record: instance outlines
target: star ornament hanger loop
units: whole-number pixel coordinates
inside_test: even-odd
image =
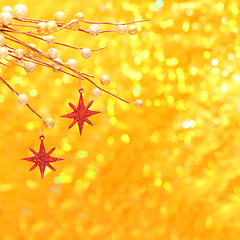
[[[56,171],[55,168],[49,163],[64,160],[62,159],[57,157],[53,157],[49,155],[55,150],[55,147],[53,148],[47,152],[45,151],[45,147],[43,141],[45,138],[42,134],[39,138],[41,141],[40,145],[39,152],[37,152],[33,149],[30,147],[29,146],[30,151],[35,155],[31,157],[24,158],[21,160],[25,160],[31,162],[35,163],[34,164],[29,170],[30,171],[34,170],[37,166],[39,167],[42,178],[44,177],[44,174],[46,166],[50,168],[51,170]]]
[[[96,114],[101,113],[97,111],[95,111],[89,110],[89,109],[93,102],[93,100],[89,102],[86,106],[84,105],[83,98],[82,94],[84,90],[81,88],[79,89],[80,97],[77,107],[71,103],[69,101],[69,105],[73,110],[73,112],[66,114],[60,117],[71,118],[73,119],[73,122],[69,125],[69,129],[73,127],[77,122],[78,124],[80,135],[82,134],[82,130],[83,128],[84,122],[87,122],[89,125],[94,126],[88,118],[89,117]]]

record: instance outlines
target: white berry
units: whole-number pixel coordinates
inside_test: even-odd
[[[2,14],[3,12],[7,12],[11,14],[12,14],[12,10],[13,12],[12,7],[8,6],[4,6],[2,9]]]
[[[81,56],[86,59],[90,57],[91,55],[91,50],[88,48],[83,48],[81,51]]]
[[[8,55],[8,49],[5,47],[0,47],[0,59],[3,59],[7,57]]]
[[[116,26],[116,32],[120,34],[125,34],[127,31],[127,26],[124,24],[120,24]]]
[[[55,37],[53,36],[44,36],[46,37],[42,37],[45,39],[48,44],[54,44],[55,42]]]
[[[101,93],[101,90],[97,88],[96,88],[92,90],[92,93],[93,97],[98,98],[96,97],[100,97]]]
[[[45,119],[44,120],[44,126],[49,129],[52,129],[54,127],[55,123],[53,119],[51,118],[47,118]]]
[[[15,56],[20,59],[24,56],[24,50],[22,49],[16,49],[15,52]]]
[[[106,84],[107,86],[110,82],[110,80],[108,76],[106,75],[102,75],[104,76],[100,77],[100,83],[105,86]]]
[[[25,62],[24,65],[24,70],[28,73],[32,73],[35,69],[35,64],[34,63],[29,61],[30,62]]]
[[[91,26],[90,24],[89,30],[89,34],[93,36],[97,36],[100,32],[100,27],[96,24],[92,24]]]
[[[6,12],[5,12],[1,14],[0,15],[0,22],[1,22],[3,26],[7,26],[11,24],[12,22],[12,15],[10,13]]]
[[[50,57],[52,59],[58,58],[58,56],[59,54],[57,49],[55,48],[50,48],[47,53],[48,57]]]
[[[16,5],[13,9],[13,14],[17,19],[22,20],[25,18],[26,18],[27,14],[28,14],[28,10],[26,6],[22,4],[20,4]]]
[[[57,62],[52,62],[52,65],[55,70],[57,70],[61,69],[62,65],[60,65],[63,64],[62,60],[60,58],[57,58],[53,60]],[[60,64],[58,63],[62,63]]]
[[[76,70],[78,64],[76,60],[74,59],[69,59],[66,64],[70,69]]]
[[[28,97],[24,94],[20,94],[19,96],[18,94],[17,101],[19,105],[26,105],[28,101]]]

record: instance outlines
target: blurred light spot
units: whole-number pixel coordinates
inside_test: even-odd
[[[30,96],[35,97],[36,97],[38,93],[37,90],[33,89],[31,90],[30,91]]]
[[[114,125],[118,122],[117,121],[116,117],[110,117],[109,122],[113,125]]]
[[[0,95],[0,103],[4,101],[4,96]]]
[[[223,92],[227,92],[228,88],[226,85],[222,85],[221,88],[222,93]]]
[[[72,148],[70,144],[69,143],[65,143],[63,146],[63,150],[66,151],[70,151]]]
[[[108,147],[112,147],[114,145],[114,141],[115,141],[113,137],[108,137],[107,139],[107,143]]]
[[[154,182],[155,186],[160,187],[162,184],[162,180],[159,178],[155,178]]]
[[[143,176],[145,177],[149,177],[151,169],[151,168],[149,164],[145,164],[143,167]]]
[[[164,182],[163,186],[166,191],[166,192],[170,193],[172,190],[172,186],[170,182]]]
[[[217,66],[219,62],[218,59],[214,59],[213,58],[212,63],[213,66]]]
[[[130,137],[126,134],[122,134],[121,136],[121,140],[123,143],[128,144],[130,141]]]
[[[137,85],[139,86],[135,86],[133,89],[133,93],[134,97],[139,97],[141,93],[141,86]]]
[[[85,151],[78,151],[77,153],[78,157],[83,158],[84,158],[88,157],[88,153]]]
[[[31,189],[35,189],[36,187],[36,183],[33,181],[29,179],[29,180],[26,181],[26,186]]]
[[[97,162],[103,162],[104,160],[104,155],[102,154],[98,154],[96,157]]]
[[[55,80],[55,84],[59,86],[60,84],[61,86],[62,80],[60,78],[56,78]]]
[[[27,130],[33,130],[34,129],[34,125],[33,122],[28,122],[26,125]]]
[[[157,0],[156,3],[156,4],[158,7],[162,7],[164,4],[163,0]]]

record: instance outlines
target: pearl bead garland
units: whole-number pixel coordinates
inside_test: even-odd
[[[116,26],[116,32],[119,34],[125,34],[127,31],[127,26],[124,24],[120,24]]]
[[[51,129],[55,126],[55,122],[54,121],[52,118],[46,118],[46,120],[45,118],[43,122],[45,127],[49,129]]]
[[[5,12],[1,14],[0,15],[0,22],[1,22],[3,26],[7,26],[11,24],[12,22],[12,15],[10,13],[6,12]]]
[[[8,55],[8,49],[5,47],[0,47],[0,59],[3,59],[7,57]]]
[[[25,62],[24,65],[24,70],[28,73],[32,73],[35,69],[35,64],[34,63],[29,61],[30,62]]]
[[[28,97],[24,94],[20,94],[19,96],[18,94],[17,101],[19,105],[26,105],[28,102]]]
[[[78,64],[76,60],[74,59],[69,59],[66,64],[70,69],[75,70],[76,70]]]
[[[82,21],[84,18],[84,14],[81,12],[79,12],[75,14],[75,18],[78,20]]]
[[[106,75],[102,75],[104,76],[100,77],[100,83],[103,85],[108,85],[110,82],[110,80],[108,76]]]
[[[15,56],[20,59],[24,56],[24,50],[22,49],[16,49],[15,52]]]
[[[89,30],[89,34],[93,36],[97,36],[100,32],[100,27],[96,24],[92,24],[91,26],[90,24]]]
[[[70,26],[71,30],[76,31],[80,28],[80,24],[81,24],[79,20],[78,22],[75,18],[74,20],[71,20],[71,24],[72,23]]]
[[[95,98],[100,97],[101,93],[101,90],[97,88],[94,88],[92,91],[93,98],[94,96]]]
[[[130,27],[129,25],[128,32],[130,35],[135,35],[138,31],[137,27],[135,26],[137,25],[131,25]]]
[[[8,6],[4,6],[2,9],[2,14],[4,12],[8,12],[8,13],[12,14],[13,10],[12,11],[12,7]]]
[[[91,55],[91,50],[88,48],[83,48],[81,51],[81,56],[86,59],[90,57]]]
[[[26,6],[22,4],[20,4],[16,5],[13,9],[13,14],[17,19],[22,20],[25,18],[26,18],[27,14],[28,14],[28,10]]]
[[[38,23],[38,28],[37,29],[38,33],[43,34],[45,34],[47,31],[47,24],[45,22],[42,22]]]
[[[52,62],[53,71],[57,73],[61,72],[59,71],[62,67],[63,62],[62,61],[60,58],[55,58],[57,59],[53,59],[58,62],[58,63],[55,62]],[[57,64],[60,63],[62,63],[60,64]]]
[[[43,39],[45,39],[48,44],[54,44],[55,42],[55,37],[53,36],[44,36]]]
[[[66,16],[64,12],[60,11],[59,11],[55,13],[53,17],[54,22],[55,21],[62,22],[66,22]]]
[[[55,21],[50,21],[48,22],[47,23],[47,29],[49,33],[53,33],[56,32],[57,28],[57,25]]]
[[[55,48],[49,48],[49,50],[47,52],[48,57],[50,57],[52,59],[58,58],[59,54],[57,49]]]
[[[0,47],[2,47],[5,43],[5,38],[1,33],[0,35]]]
[[[137,99],[134,103],[137,109],[138,108],[142,108],[143,106],[143,101],[139,99]]]

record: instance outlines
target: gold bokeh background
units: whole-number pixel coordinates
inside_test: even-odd
[[[0,147],[0,240],[39,240],[44,238],[50,240],[100,239],[109,240],[131,239],[152,240],[204,240],[238,239],[240,235],[240,189],[239,185],[240,165],[239,108],[240,63],[239,16],[239,1],[160,1],[136,1],[99,0],[89,1],[37,0],[29,1],[1,0],[1,7],[7,5],[14,6],[19,3],[27,4],[29,11],[28,18],[51,19],[55,11],[64,11],[69,22],[78,11],[84,12],[86,20],[121,22],[150,18],[150,22],[138,24],[140,32],[134,36],[108,33],[93,37],[80,32],[63,31],[55,34],[57,41],[81,47],[97,48],[107,46],[104,50],[94,53],[90,59],[84,60],[77,51],[57,46],[64,62],[71,58],[77,58],[80,71],[100,76],[106,74],[110,76],[112,82],[105,88],[130,101],[140,98],[145,102],[144,108],[138,109],[102,93],[101,97],[95,100],[91,108],[103,112],[91,118],[94,126],[85,125],[80,138],[77,126],[68,131],[69,120],[59,117],[71,110],[68,106],[69,101],[77,104],[79,95],[77,89],[78,84],[75,79],[38,66],[33,74],[25,74],[19,67],[1,68],[1,74],[18,92],[29,95],[29,104],[39,113],[46,117],[52,117],[57,124],[53,130],[44,130],[46,150],[57,147],[52,156],[61,157],[66,160],[53,164],[57,172],[48,171],[42,181],[38,169],[28,173],[31,164],[20,159],[31,155],[28,147],[39,149],[41,129],[41,121],[26,107],[17,105],[16,97],[5,85],[1,84],[0,91],[1,140]],[[83,84],[85,104],[92,99],[91,92],[94,87],[84,80]],[[28,43],[35,43],[45,52],[50,46],[19,35],[18,37]]]

